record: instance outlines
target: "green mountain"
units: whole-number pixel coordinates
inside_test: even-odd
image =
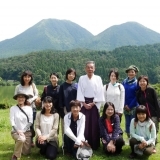
[[[134,22],[129,22],[119,25],[115,25],[107,29],[96,36],[87,44],[86,43],[86,48],[94,49],[99,50],[99,49],[104,50],[112,50],[118,47],[130,45],[136,45],[138,46],[148,44],[160,43],[160,34],[150,29],[149,29],[142,25],[138,23]]]
[[[35,25],[14,38],[10,39],[0,42],[0,58],[10,57],[12,56],[25,54],[30,52],[43,50],[47,49],[62,50],[66,50],[80,47],[79,44],[93,36],[90,32],[78,25],[72,22],[67,20],[47,19],[41,21]]]
[[[58,50],[69,50],[79,48],[85,48],[93,50],[105,50],[107,51],[112,50],[118,47],[130,45],[136,45],[136,46],[148,44],[160,43],[160,34],[141,25],[135,22],[129,22],[119,25],[113,26],[107,29],[96,36],[93,36],[90,32],[73,22],[67,20],[47,19],[41,21],[32,27],[22,33],[11,39],[5,40],[0,43],[0,58],[5,58],[14,56],[19,55],[28,54],[26,53],[49,49]]]
[[[77,80],[80,75],[85,74],[84,69],[85,62],[90,60],[94,60],[96,64],[96,74],[100,75],[105,84],[108,79],[108,73],[111,68],[118,68],[120,76],[119,81],[122,81],[126,76],[125,70],[132,64],[137,66],[140,71],[137,76],[141,75],[141,74],[149,76],[150,83],[160,83],[160,42],[159,44],[140,46],[128,46],[117,48],[112,51],[100,51],[84,49],[78,49],[63,51],[48,50],[37,52],[30,53],[22,56],[18,56],[12,57],[5,59],[0,59],[0,77],[5,80],[20,80],[20,76],[23,71],[27,69],[32,70],[36,84],[44,84],[42,85],[48,84],[49,77],[50,73],[54,72],[58,72],[59,76],[60,76],[59,83],[65,82],[65,73],[68,68],[75,68],[77,72]],[[1,81],[0,84],[1,86]]]

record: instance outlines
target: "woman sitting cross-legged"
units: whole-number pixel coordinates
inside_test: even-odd
[[[136,117],[132,119],[130,126],[130,131],[131,137],[130,141],[131,153],[129,157],[133,159],[134,158],[138,155],[143,155],[143,154],[147,155],[151,155],[152,153],[156,153],[155,147],[156,131],[155,125],[153,121],[149,118],[149,114],[147,109],[145,106],[141,105],[140,106],[136,108],[135,116]]]
[[[84,144],[85,138],[84,138],[85,120],[85,115],[80,112],[81,107],[81,103],[80,102],[76,100],[72,100],[70,103],[71,112],[65,115],[64,120],[64,141],[67,152],[75,157],[76,157],[76,153],[79,146],[83,146]]]
[[[12,137],[15,141],[14,154],[13,152],[12,160],[16,160],[19,158],[21,158],[21,154],[26,155],[30,154],[31,146],[31,138],[32,134],[30,130],[30,126],[32,125],[33,121],[33,114],[32,109],[31,107],[27,105],[27,101],[29,98],[29,96],[22,92],[17,92],[13,98],[17,100],[17,105],[11,107],[10,110],[10,119],[12,127],[11,135]]]
[[[54,109],[52,97],[48,96],[44,98],[43,103],[44,106],[41,112],[38,112],[36,116],[36,121],[35,128],[37,135],[36,145],[39,149],[40,147],[40,154],[44,155],[47,159],[52,160],[56,158],[58,149],[58,135],[57,133],[59,121],[59,116]]]
[[[124,141],[122,136],[123,132],[120,127],[120,121],[119,116],[115,113],[115,109],[114,104],[110,102],[106,102],[103,109],[102,117],[100,117],[99,122],[100,131],[100,135],[102,142],[104,150],[107,154],[120,154],[122,150],[122,146],[124,145]]]

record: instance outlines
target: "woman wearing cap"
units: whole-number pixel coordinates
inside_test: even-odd
[[[30,97],[22,92],[18,92],[13,98],[17,100],[17,105],[11,107],[10,110],[10,119],[12,128],[11,135],[12,137],[15,141],[15,145],[14,152],[12,158],[12,160],[16,160],[19,158],[21,158],[21,154],[27,155],[30,153],[31,143],[31,137],[30,126],[32,125],[33,121],[33,115],[32,108],[28,106],[27,105],[27,100]]]
[[[27,70],[23,72],[21,76],[20,84],[16,86],[15,91],[14,95],[15,94],[16,96],[17,92],[22,92],[26,94],[27,95],[32,95],[32,98],[29,98],[26,103],[27,103],[27,105],[32,107],[33,111],[33,124],[34,126],[34,122],[36,114],[36,107],[34,102],[38,97],[38,91],[35,84],[31,81],[33,81],[33,76],[31,71]],[[34,135],[32,135],[32,147],[34,147],[33,139]]]
[[[135,112],[135,110],[138,105],[138,103],[136,97],[136,91],[137,91],[139,87],[137,82],[136,75],[137,74],[139,70],[136,66],[132,65],[127,68],[129,69],[126,69],[127,77],[123,82],[124,83],[122,83],[125,89],[125,100],[124,107],[125,123],[125,130],[127,134],[128,137],[130,137],[130,129],[129,131],[131,119],[134,118]]]
[[[43,106],[44,104],[42,111],[38,112],[36,116],[35,128],[37,135],[36,140],[36,144],[39,149],[40,147],[40,154],[45,156],[47,159],[51,160],[55,159],[57,155],[58,145],[58,136],[57,132],[59,123],[59,116],[56,112],[53,105],[53,101],[52,97],[48,96],[46,97],[45,97],[43,101]]]

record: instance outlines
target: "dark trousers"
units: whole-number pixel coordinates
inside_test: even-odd
[[[31,140],[33,144],[33,139],[35,135],[34,124],[34,122],[36,118],[36,111],[33,111],[33,122],[32,127],[34,131],[33,130],[34,134],[34,135],[31,136]]]
[[[47,159],[54,160],[56,158],[57,154],[57,147],[56,147],[52,145],[46,141],[42,144],[38,143],[38,141],[36,141],[36,145],[39,149],[40,147],[40,154],[44,155]]]
[[[104,151],[108,154],[120,154],[122,150],[122,146],[125,144],[122,136],[120,135],[116,140],[115,145],[116,149],[115,153],[108,152],[107,148],[106,147],[108,146],[104,145]]]
[[[136,140],[135,138],[131,138],[130,141],[130,145],[132,153],[136,153],[134,151],[134,145],[142,143],[141,142]],[[147,146],[143,153],[143,154],[147,155],[151,155],[154,148],[154,145],[151,145]]]
[[[100,134],[99,130],[100,132],[99,125],[99,118],[100,118],[98,109],[97,108],[95,104],[90,110],[89,108],[89,110],[84,107],[82,107],[81,112],[85,115],[86,119],[85,124],[85,130],[84,134],[85,138],[86,139],[93,150],[97,150],[100,145]],[[86,98],[85,96],[85,103],[91,103],[93,102],[93,98]]]
[[[79,148],[74,148],[74,146],[75,142],[71,139],[65,134],[64,133],[64,138],[65,148],[69,154],[74,155],[72,156],[76,157],[77,149]]]

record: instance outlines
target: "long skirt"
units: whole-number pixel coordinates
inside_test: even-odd
[[[99,118],[99,112],[96,106],[96,105],[94,106],[90,109],[88,110],[84,108],[86,107],[82,107],[81,112],[86,116],[85,129],[85,134],[84,132],[85,138],[91,146],[93,150],[99,149],[98,148],[100,145],[100,137],[99,122],[98,124]],[[91,103],[93,102],[93,98],[85,98],[86,102],[87,103]]]

